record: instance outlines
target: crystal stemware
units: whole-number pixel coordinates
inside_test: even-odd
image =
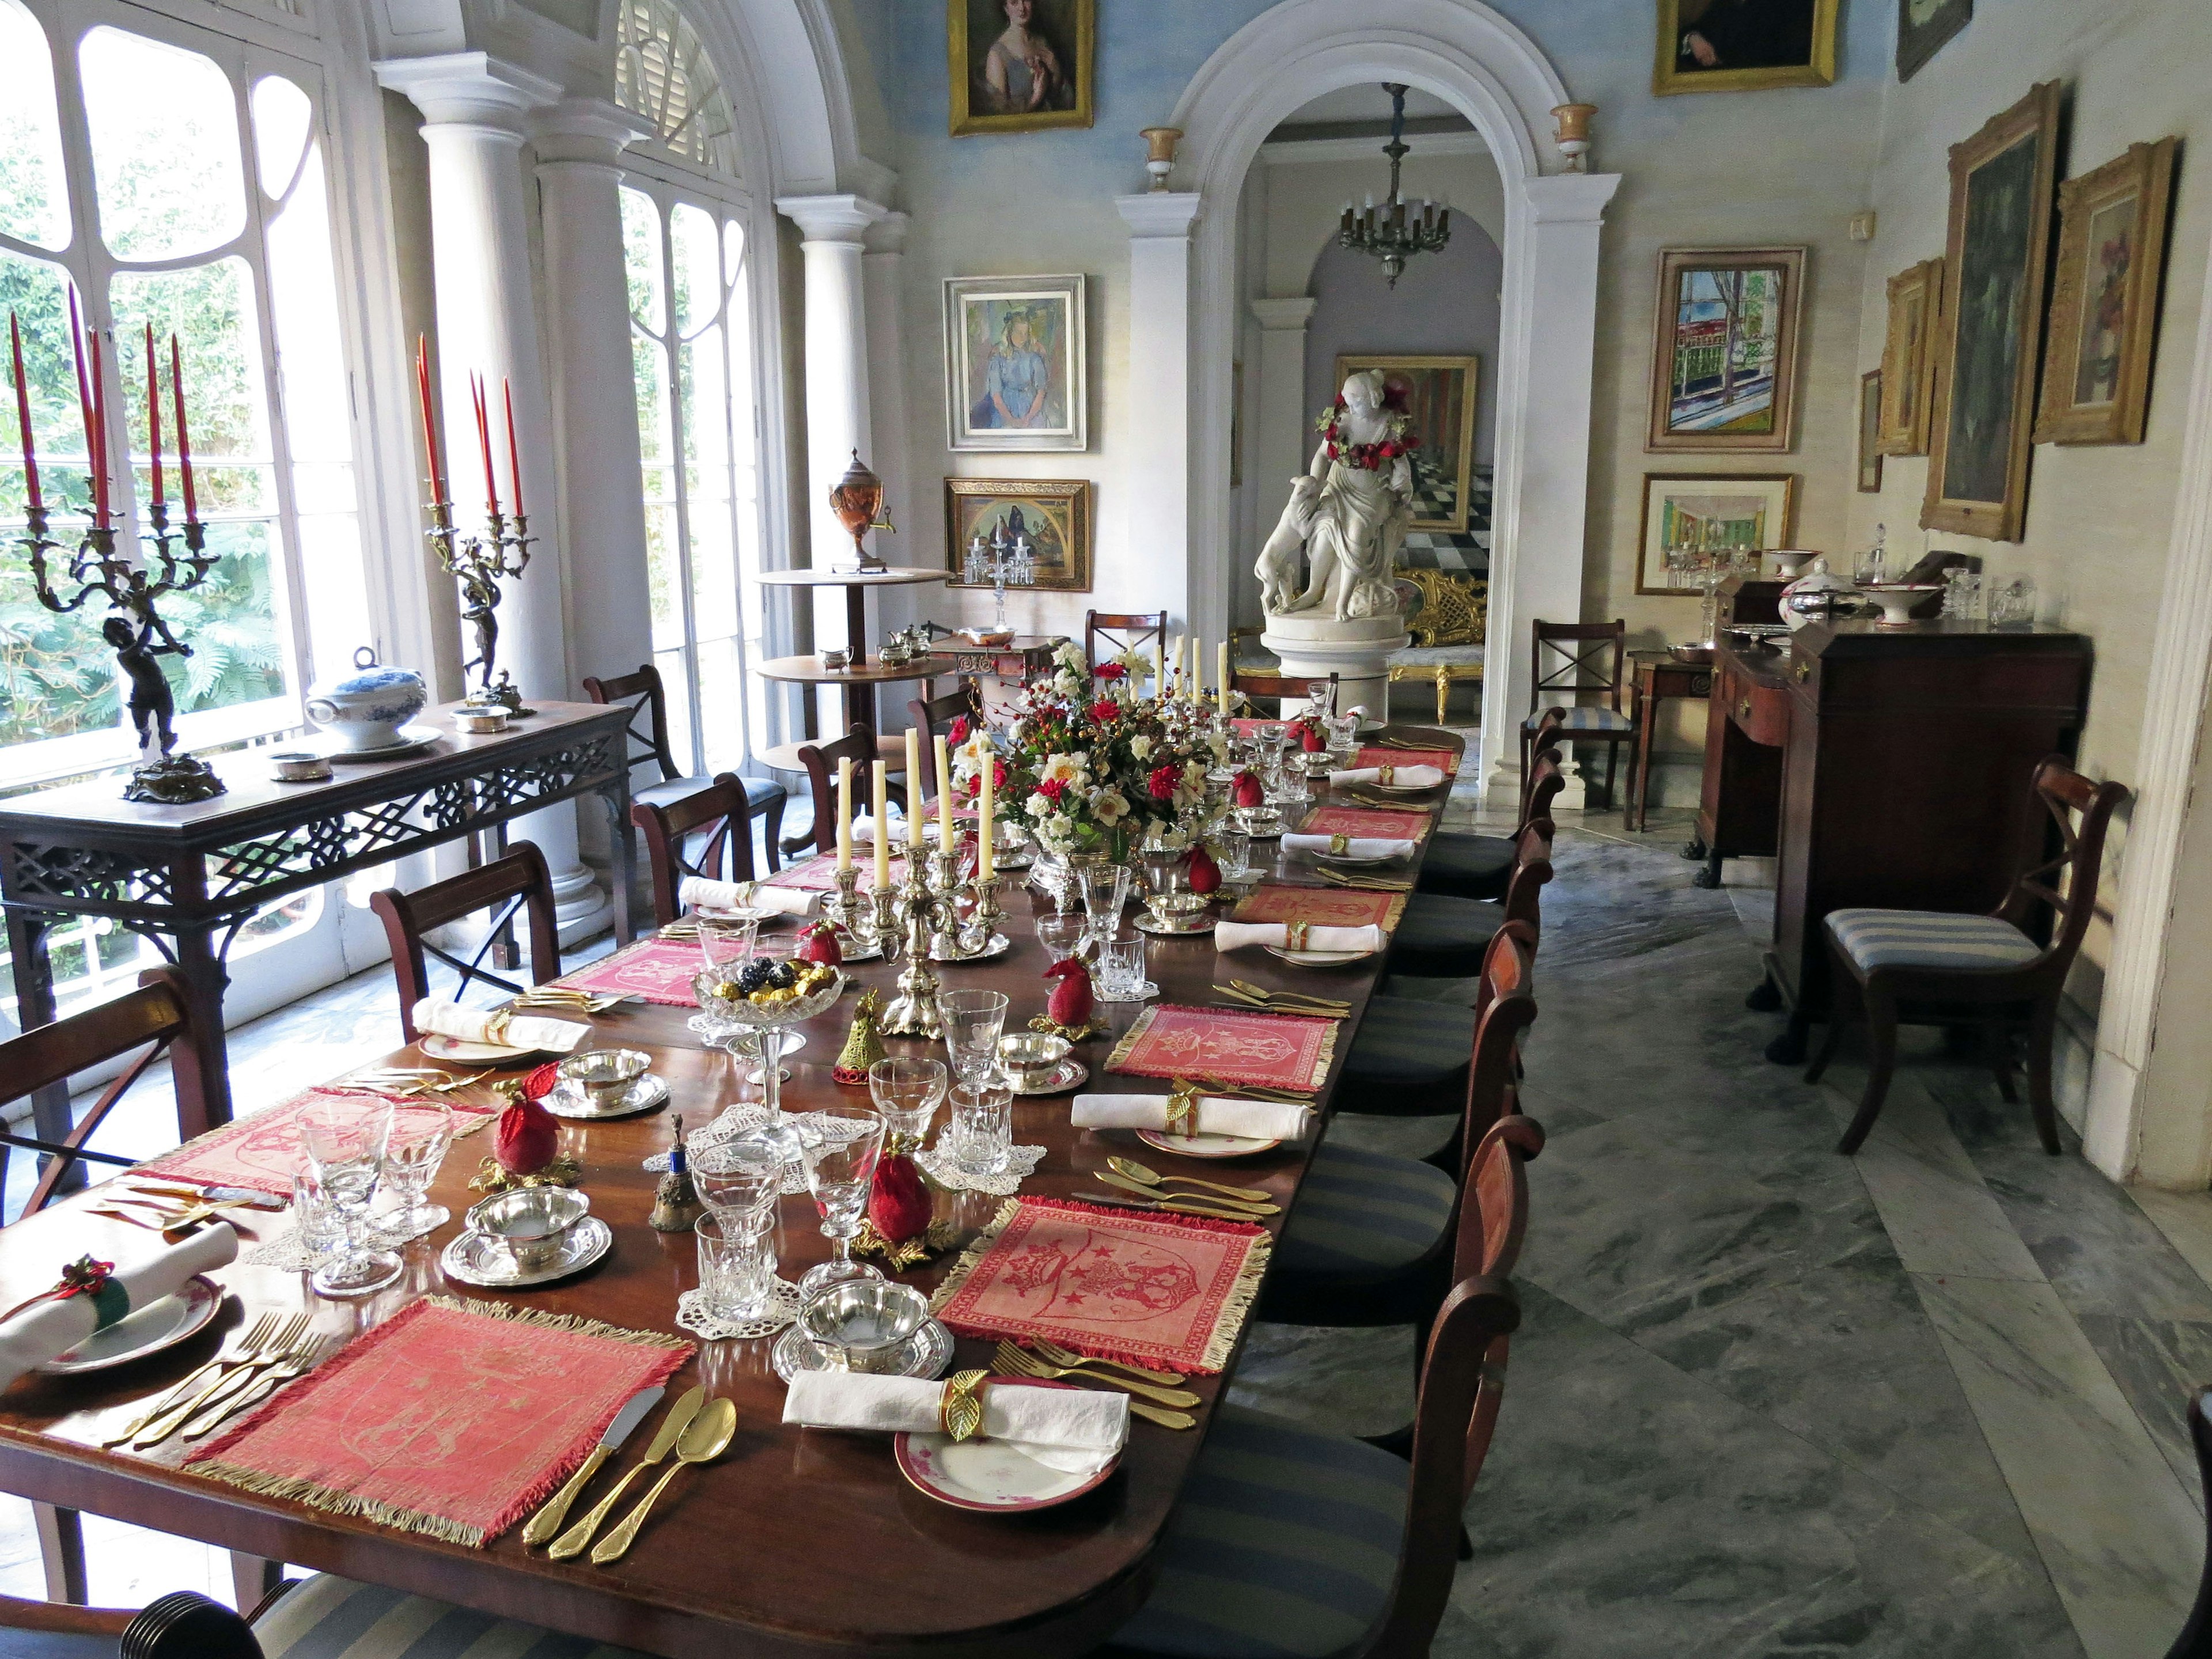
[[[1010,1002],[1007,994],[981,989],[962,989],[940,993],[937,1000],[946,1046],[954,1073],[969,1081],[995,1069],[997,1051]]]
[[[871,1107],[841,1103],[819,1109],[816,1115],[823,1133],[803,1152],[808,1184],[821,1217],[821,1231],[833,1243],[832,1259],[810,1268],[799,1283],[802,1294],[811,1298],[831,1285],[854,1279],[883,1277],[878,1269],[852,1259],[850,1244],[863,1220],[881,1152],[885,1126],[883,1117]]]
[[[303,1148],[312,1172],[341,1222],[345,1237],[337,1257],[314,1271],[310,1281],[316,1292],[332,1297],[356,1297],[382,1288],[399,1277],[403,1265],[397,1251],[368,1248],[365,1239],[368,1212],[378,1188],[393,1116],[392,1103],[348,1097],[313,1102],[302,1109],[298,1117]]]
[[[894,1152],[911,1151],[925,1140],[931,1121],[946,1093],[949,1080],[946,1063],[927,1057],[890,1057],[873,1062],[868,1074],[872,1098],[885,1121],[889,1146]]]
[[[775,1139],[764,1134],[752,1133],[690,1150],[687,1163],[702,1203],[732,1227],[758,1227],[780,1197],[785,1157]]]
[[[420,1099],[409,1104],[404,1121],[395,1117],[395,1133],[387,1144],[383,1160],[382,1181],[401,1200],[400,1208],[385,1219],[392,1234],[411,1238],[427,1233],[451,1218],[449,1208],[428,1202],[426,1191],[434,1179],[455,1134],[456,1121],[451,1107],[442,1103]]]

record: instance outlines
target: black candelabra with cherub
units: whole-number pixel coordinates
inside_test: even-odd
[[[10,315],[10,347],[25,484],[27,529],[23,537],[37,596],[46,609],[60,616],[76,612],[97,595],[112,611],[101,626],[102,637],[114,652],[141,757],[123,793],[126,799],[175,805],[206,799],[225,793],[225,784],[206,763],[175,750],[175,696],[158,659],[192,654],[156,610],[160,599],[202,586],[221,556],[205,552],[205,525],[199,517],[186,421],[181,357],[176,336],[170,337],[170,386],[184,518],[173,531],[165,489],[159,368],[151,325],[145,331],[149,452],[151,491],[146,512],[154,552],[150,562],[125,555],[111,494],[106,397],[100,338],[95,330],[87,341],[73,289],[69,299],[71,339],[86,443],[90,500],[84,512],[90,523],[74,546],[48,536],[52,519],[43,496],[29,410],[28,386],[17,319]],[[65,554],[67,564],[58,571],[50,566],[49,555]]]

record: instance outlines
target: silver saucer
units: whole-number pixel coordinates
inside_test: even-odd
[[[627,1117],[660,1105],[669,1098],[668,1085],[656,1074],[648,1072],[629,1085],[615,1106],[606,1109],[596,1108],[580,1085],[562,1079],[542,1100],[546,1110],[555,1116],[572,1120],[594,1120]]]
[[[1025,850],[1018,853],[1000,854],[994,857],[994,872],[1007,873],[1025,871],[1033,866],[1035,854]]]
[[[929,959],[934,963],[954,965],[992,960],[1006,954],[1011,947],[1010,937],[1002,933],[994,933],[988,944],[981,950],[972,953],[957,955],[947,954],[933,946]]]
[[[1085,1064],[1071,1057],[1065,1058],[1041,1079],[1031,1084],[1012,1083],[1012,1091],[1018,1096],[1045,1096],[1066,1092],[1086,1081],[1090,1074]]]
[[[594,1215],[586,1215],[563,1237],[560,1254],[543,1267],[526,1271],[516,1267],[502,1243],[488,1235],[465,1230],[446,1246],[440,1257],[440,1266],[447,1277],[484,1288],[519,1289],[550,1282],[574,1273],[598,1261],[611,1250],[614,1237],[609,1224]]]
[[[952,1332],[935,1317],[928,1319],[898,1351],[899,1363],[895,1368],[878,1374],[931,1379],[942,1376],[955,1347]],[[830,1357],[794,1324],[785,1330],[771,1350],[770,1363],[779,1376],[787,1383],[799,1372],[834,1370]]]
[[[1200,937],[1212,933],[1215,929],[1216,920],[1211,914],[1202,914],[1200,924],[1171,927],[1156,921],[1147,912],[1132,918],[1132,925],[1142,933],[1164,938]]]

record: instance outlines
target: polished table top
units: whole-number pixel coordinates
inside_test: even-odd
[[[879,1650],[887,1647],[1009,1656],[1082,1652],[1142,1601],[1146,1564],[1230,1374],[1189,1382],[1204,1400],[1199,1431],[1173,1431],[1134,1418],[1121,1474],[1082,1500],[1023,1517],[968,1514],[935,1503],[901,1480],[886,1438],[783,1428],[783,1389],[768,1364],[772,1339],[705,1343],[670,1395],[697,1381],[736,1401],[738,1432],[725,1458],[687,1479],[628,1556],[609,1568],[555,1563],[522,1545],[518,1527],[477,1551],[242,1492],[177,1471],[185,1452],[173,1441],[146,1454],[100,1451],[97,1444],[216,1349],[215,1331],[140,1365],[70,1379],[25,1377],[0,1398],[0,1488],[671,1656]],[[617,1237],[608,1258],[569,1281],[505,1296],[455,1285],[453,1291],[652,1329],[672,1330],[676,1297],[697,1283],[693,1240],[646,1226],[656,1180],[639,1163],[669,1143],[671,1110],[696,1127],[740,1096],[732,1064],[685,1030],[691,1009],[631,1005],[597,1019],[593,1045],[645,1048],[672,1089],[671,1107],[630,1120],[563,1126],[563,1145],[584,1163],[583,1185]],[[410,1248],[402,1283],[356,1304],[312,1297],[301,1275],[235,1264],[217,1275],[233,1297],[219,1330],[233,1332],[265,1310],[312,1310],[321,1330],[356,1335],[446,1285],[435,1262],[471,1197],[465,1184],[489,1146],[484,1133],[456,1142],[433,1193],[457,1218]],[[1016,1100],[1014,1139],[1048,1149],[1025,1194],[1073,1194],[1111,1153],[1133,1154],[1152,1167],[1269,1188],[1289,1210],[1312,1149],[1297,1144],[1212,1168],[1144,1148],[1129,1133],[1075,1131],[1066,1095]],[[1202,937],[1149,941],[1148,971],[1167,1003],[1219,1004],[1209,988],[1232,975],[1267,986],[1340,996],[1353,1004],[1322,1101],[1328,1102],[1381,962],[1300,971],[1257,951],[1223,962]],[[52,1283],[60,1262],[85,1252],[143,1250],[138,1231],[82,1213],[80,1197],[0,1232],[0,1284]],[[1045,959],[1030,927],[1030,896],[1008,884],[1013,951],[994,963],[938,968],[946,986],[989,986],[1011,994],[1010,1030],[1043,1008]],[[866,1097],[829,1077],[852,1014],[853,993],[805,1029],[783,1098],[792,1109]],[[1104,1075],[1105,1056],[1146,1005],[1099,1005],[1113,1030],[1079,1046],[1093,1091],[1165,1092],[1164,1081]],[[776,1246],[787,1278],[829,1254],[810,1200],[785,1199]],[[939,1213],[968,1228],[984,1224],[1003,1200],[971,1193],[939,1195]],[[849,969],[858,986],[888,986],[895,970],[876,963]],[[988,1364],[988,1343],[962,1338],[954,1367]],[[1318,886],[1310,866],[1282,863],[1279,879]],[[942,1273],[936,1264],[898,1276],[927,1289]],[[934,1046],[893,1037],[890,1053],[919,1053]]]
[[[766,570],[757,573],[757,580],[768,585],[797,586],[889,586],[950,581],[951,574],[948,569],[918,567],[888,567],[879,571],[839,570],[811,568]]]
[[[957,672],[957,663],[951,657],[940,655],[921,656],[902,665],[886,665],[875,657],[842,669],[824,669],[817,654],[807,653],[766,660],[756,665],[756,671],[764,678],[780,682],[829,685],[863,685],[913,681],[945,677]]]

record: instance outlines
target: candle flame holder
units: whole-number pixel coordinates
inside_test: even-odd
[[[478,670],[478,688],[465,699],[470,707],[504,708],[513,718],[526,718],[537,711],[523,706],[522,696],[505,668],[494,676],[499,637],[498,608],[503,597],[502,581],[514,582],[528,567],[533,538],[528,534],[526,514],[489,511],[484,534],[463,536],[454,525],[450,501],[430,501],[431,528],[426,532],[441,568],[460,582],[464,602],[461,618],[475,629],[477,654],[463,664],[464,678],[471,667]]]

